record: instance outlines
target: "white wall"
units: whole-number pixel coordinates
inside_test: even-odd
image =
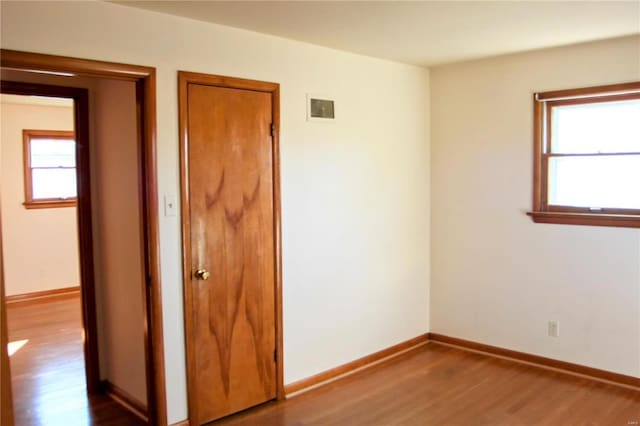
[[[272,81],[281,84],[281,130],[284,308],[285,383],[291,383],[428,331],[429,240],[429,73],[423,69],[249,32],[100,2],[2,2],[2,47],[14,49],[145,65],[157,67],[159,196],[179,194],[178,165],[177,70],[184,70]],[[170,423],[187,417],[181,272],[180,231],[178,217],[161,217],[160,227],[167,391]],[[332,124],[305,122],[305,94],[309,92],[335,95],[337,120]]]
[[[640,80],[640,37],[631,37],[450,65],[432,69],[432,234],[431,331],[634,376],[640,376],[640,230],[581,226],[534,224],[524,213],[532,207],[532,93]],[[560,320],[560,338],[547,337],[547,320]]]
[[[22,129],[58,130],[74,131],[73,107],[34,105],[2,101],[1,107],[1,132],[0,143],[2,152],[1,177],[3,183],[2,192],[2,230],[5,282],[7,296],[79,286],[78,236],[76,217],[76,207],[37,209],[26,209],[23,204],[24,198],[23,143]]]
[[[93,189],[94,239],[97,260],[96,277],[99,296],[101,332],[100,348],[105,348],[101,353],[101,375],[144,405],[146,401],[146,382],[144,337],[143,290],[144,286],[142,237],[142,228],[139,193],[139,178],[135,83],[131,82],[101,79],[94,82],[94,91],[90,92],[93,102],[92,126],[95,137],[91,144],[92,185]]]

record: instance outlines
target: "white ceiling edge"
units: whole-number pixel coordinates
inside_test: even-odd
[[[571,47],[587,46],[591,44],[604,43],[617,40],[634,39],[637,41],[638,47],[638,60],[640,64],[640,33],[633,33],[631,34],[577,42],[529,49],[487,56],[471,57],[471,58],[431,65],[424,68],[431,69],[444,68],[450,66],[454,66],[479,61],[488,60],[533,53],[542,52]]]
[[[0,103],[5,104],[33,105],[37,106],[60,107],[71,108],[75,105],[73,99],[51,97],[5,94],[0,94]]]
[[[117,0],[109,2],[118,4],[307,43],[376,58],[426,67],[431,67],[523,52],[597,41],[640,34],[640,0],[602,1],[434,1],[412,2],[366,1],[158,1]]]

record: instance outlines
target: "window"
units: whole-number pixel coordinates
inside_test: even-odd
[[[534,188],[533,211],[528,213],[535,222],[587,225],[640,227],[640,82],[534,94]]]
[[[75,132],[63,131],[33,130],[23,130],[24,156],[24,172],[25,200],[24,204],[27,209],[75,206],[77,193],[76,180],[75,149]]]

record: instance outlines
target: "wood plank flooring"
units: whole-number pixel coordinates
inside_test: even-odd
[[[334,425],[365,426],[423,426],[434,425],[457,426],[565,426],[578,425],[627,426],[640,424],[640,391],[615,386],[540,368],[470,352],[434,343],[430,343],[390,361],[282,402],[272,402],[211,424],[218,426],[262,425],[277,426],[330,426]]]
[[[428,426],[433,425],[456,426],[587,426],[625,426],[640,425],[640,392],[437,344],[431,343],[390,361],[282,402],[269,403],[210,424],[218,426]],[[87,398],[85,391],[81,337],[79,300],[75,299],[42,304],[11,306],[7,309],[10,341],[29,339],[27,343],[11,357],[16,426],[80,426],[101,425],[135,426],[145,424],[105,396]]]
[[[82,335],[80,301],[79,296],[67,300],[45,301],[28,304],[12,304],[7,307],[7,315],[10,342],[26,340],[25,344],[10,357],[15,415],[15,426],[112,426],[136,426],[146,424],[105,395],[87,397],[82,346]]]

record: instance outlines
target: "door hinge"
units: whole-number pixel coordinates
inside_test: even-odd
[[[274,123],[271,123],[270,129],[270,133],[271,137],[275,137],[276,130],[275,125]]]
[[[278,360],[278,352],[276,348],[274,351],[274,362],[277,362]]]

